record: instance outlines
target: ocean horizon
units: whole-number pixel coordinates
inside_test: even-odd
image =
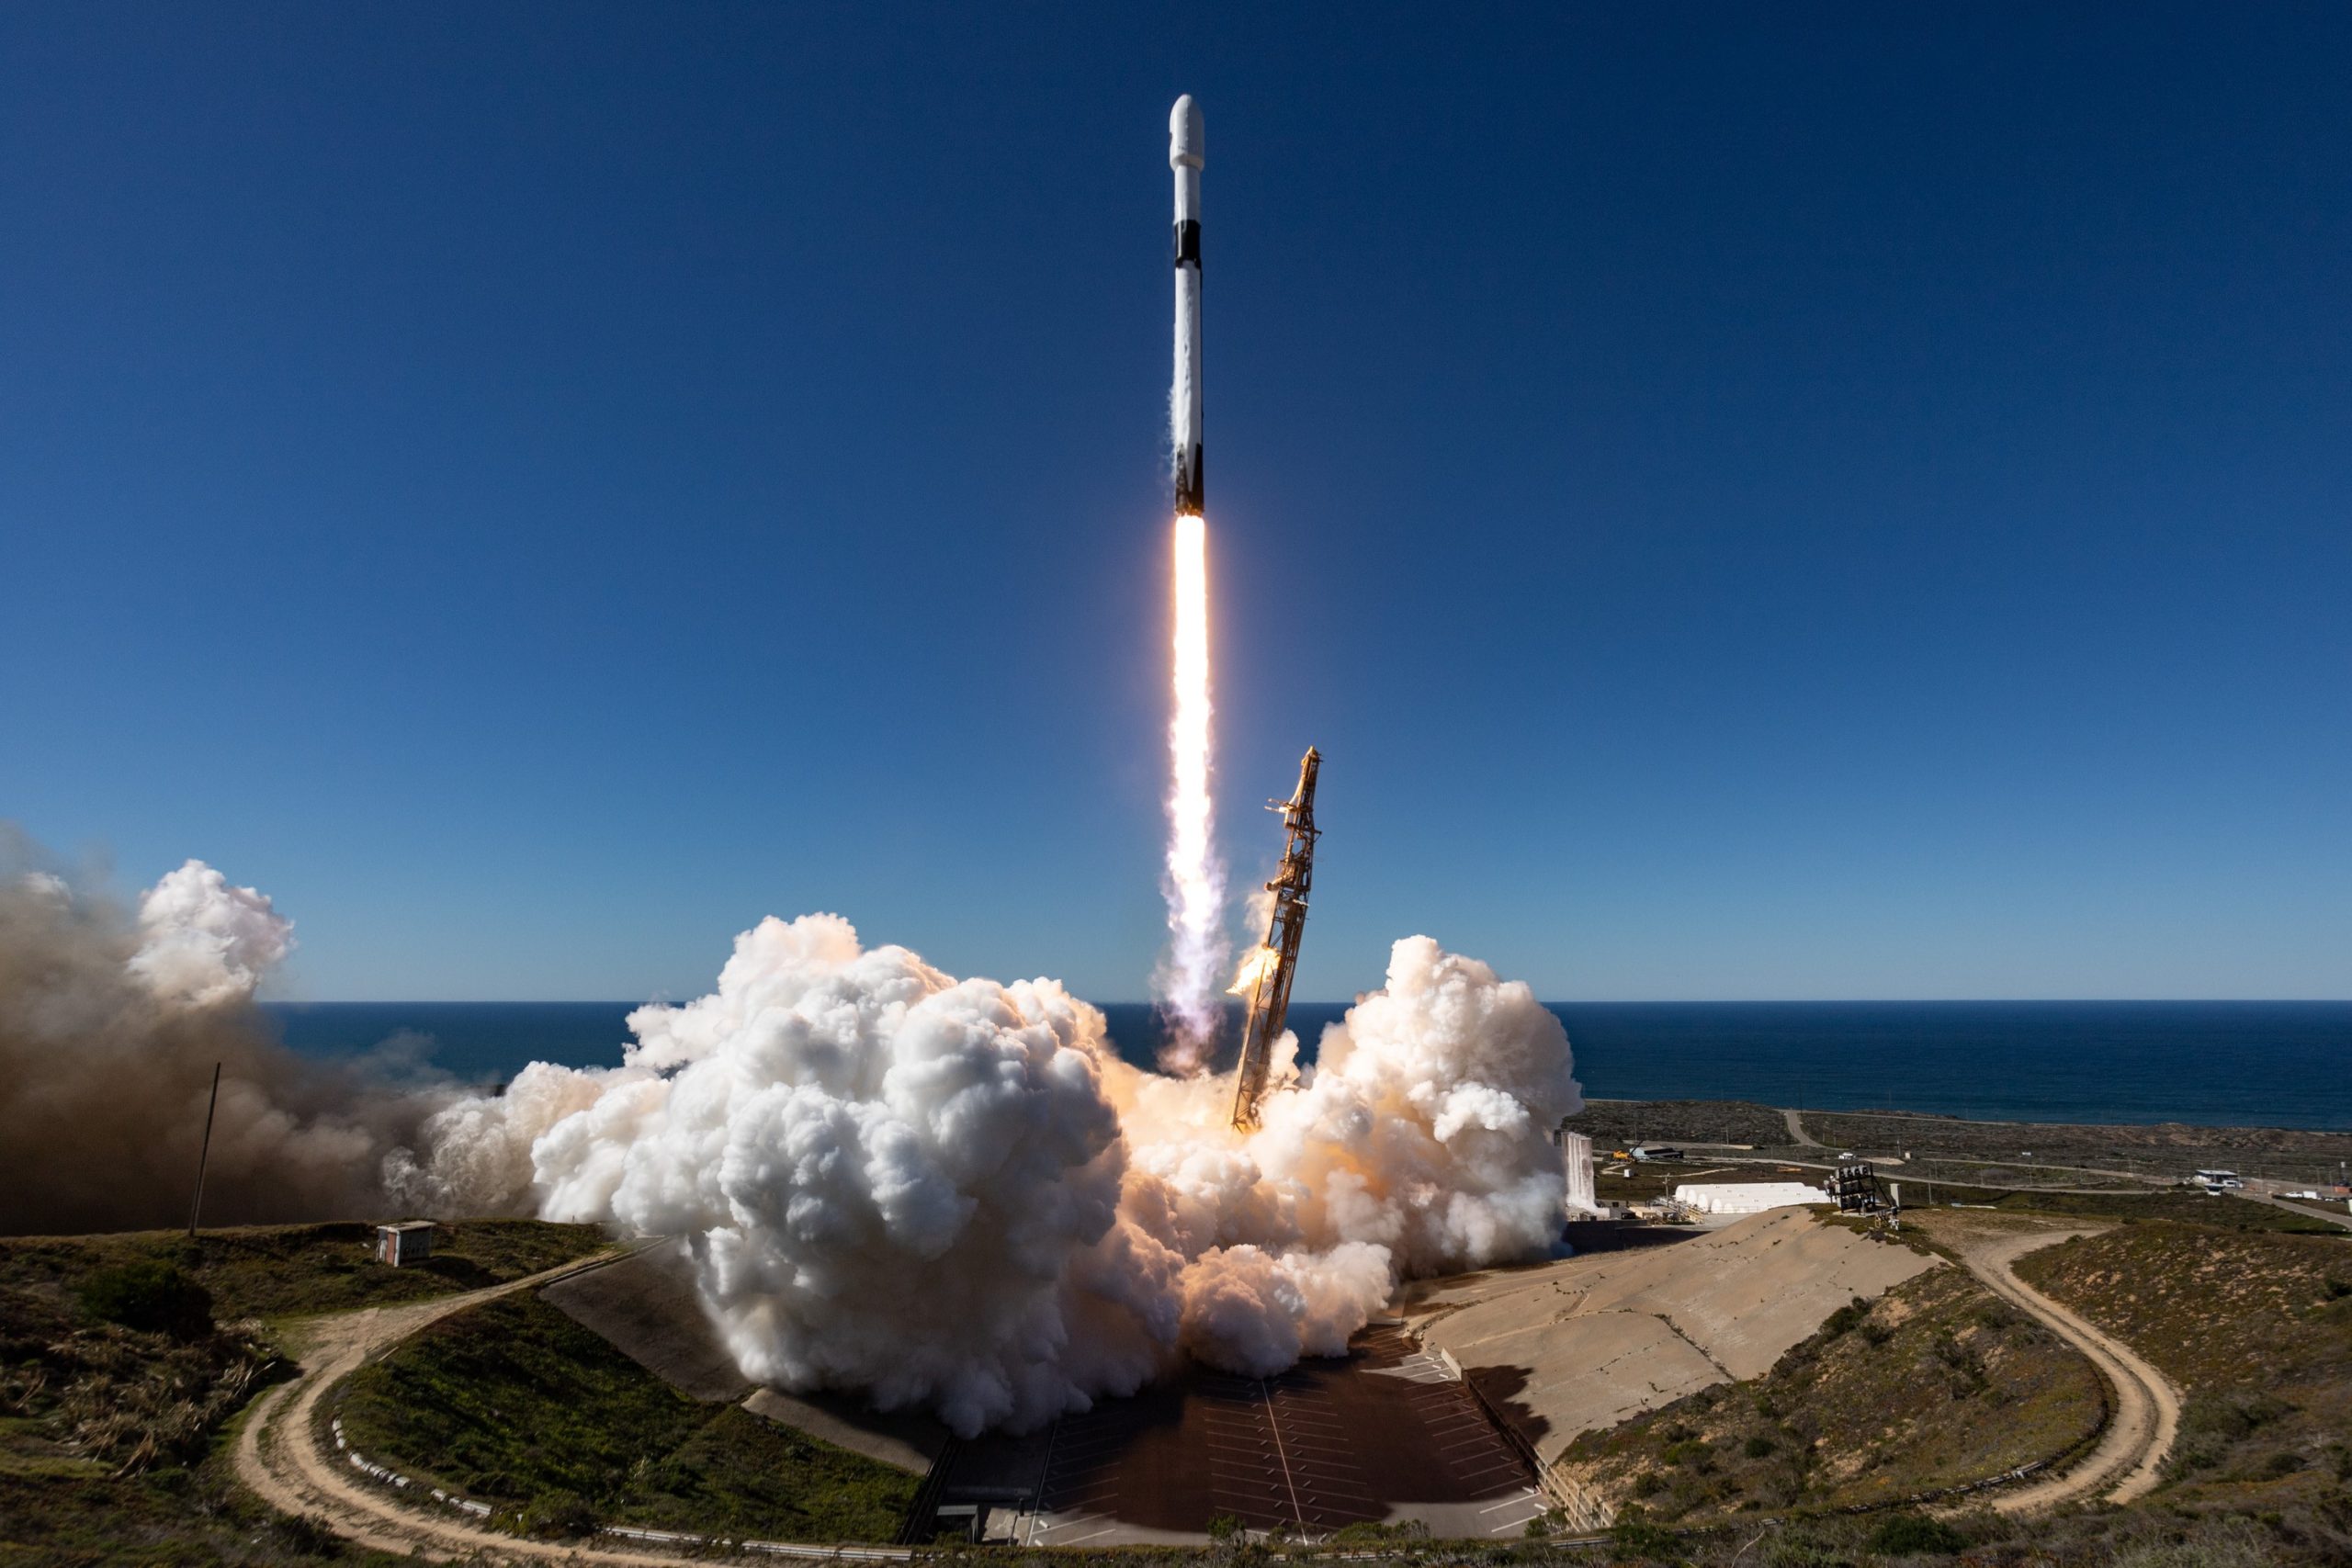
[[[1873,1001],[1862,1002],[1547,1002],[1566,1028],[1587,1098],[1741,1100],[1827,1111],[1893,1110],[2001,1121],[2267,1126],[2352,1131],[2352,1001]],[[424,1066],[470,1082],[501,1082],[535,1059],[582,1066],[618,1066],[633,1002],[277,1002],[263,1007],[294,1051],[324,1058],[378,1055],[404,1072]],[[1149,1064],[1165,1032],[1151,1003],[1102,1003],[1114,1047],[1128,1060]],[[1310,1061],[1322,1033],[1351,1004],[1294,1002],[1289,1018]],[[1227,1035],[1238,1030],[1238,1006],[1227,1013]]]

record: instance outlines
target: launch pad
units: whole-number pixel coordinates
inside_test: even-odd
[[[1346,1359],[1309,1359],[1271,1379],[1249,1378],[1196,1366],[1129,1399],[1108,1399],[1027,1438],[992,1436],[957,1445],[942,1461],[932,1493],[938,1517],[912,1522],[909,1540],[970,1525],[987,1540],[1035,1546],[1206,1543],[1209,1521],[1227,1517],[1248,1531],[1318,1538],[1351,1524],[1419,1520],[1436,1539],[1511,1539],[1551,1505],[1534,1489],[1532,1472],[1448,1362],[1418,1350],[1396,1326],[1378,1324],[1358,1334]]]

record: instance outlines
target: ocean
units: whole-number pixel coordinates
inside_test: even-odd
[[[2352,1130],[2352,1002],[1810,1002],[1799,1003],[1564,1003],[1552,1007],[1566,1026],[1587,1096],[1617,1099],[1736,1099],[1823,1110],[1894,1109],[1996,1120],[2124,1123],[2162,1122]],[[582,1066],[617,1066],[631,1003],[277,1003],[268,1008],[292,1048],[334,1057],[386,1048],[469,1080],[500,1081],[534,1058]],[[1148,1063],[1161,1036],[1154,1009],[1142,1003],[1103,1008],[1122,1055]],[[1295,1003],[1289,1018],[1307,1054],[1344,1005]]]

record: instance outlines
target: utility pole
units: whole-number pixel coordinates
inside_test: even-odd
[[[201,1147],[194,1197],[187,1231],[187,1238],[192,1241],[197,1238],[206,1170],[209,1160],[209,1145],[216,1111],[221,1063],[216,1062]]]

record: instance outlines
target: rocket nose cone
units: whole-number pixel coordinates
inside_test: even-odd
[[[1204,133],[1201,111],[1189,94],[1176,99],[1170,117],[1170,160],[1171,168],[1188,166],[1197,169],[1204,167]]]

